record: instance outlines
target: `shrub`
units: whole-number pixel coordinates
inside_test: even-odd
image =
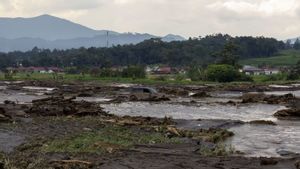
[[[131,66],[123,70],[122,75],[122,77],[131,78],[144,78],[146,77],[146,73],[144,67],[140,66]]]
[[[193,67],[189,69],[187,73],[187,75],[192,81],[196,81],[203,80],[204,76],[203,74],[204,74],[202,69],[199,67]]]
[[[206,79],[210,81],[221,82],[230,82],[240,80],[241,76],[237,69],[236,70],[233,66],[227,65],[209,65],[205,72]]]

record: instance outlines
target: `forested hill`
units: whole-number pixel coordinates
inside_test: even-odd
[[[23,66],[53,66],[64,67],[75,66],[79,67],[94,66],[100,67],[113,66],[135,65],[138,64],[144,65],[157,64],[165,64],[173,66],[188,66],[193,64],[204,65],[215,62],[218,56],[218,53],[222,51],[225,45],[229,43],[234,45],[236,49],[234,53],[242,59],[248,58],[269,57],[274,55],[279,51],[288,47],[283,42],[272,38],[258,37],[232,37],[228,35],[216,34],[200,38],[190,39],[186,41],[170,42],[164,42],[159,39],[152,39],[133,45],[116,46],[109,48],[85,48],[62,50],[51,50],[34,48],[33,50],[26,52],[18,52],[2,53],[0,57],[0,67],[16,66],[16,63],[22,63]]]

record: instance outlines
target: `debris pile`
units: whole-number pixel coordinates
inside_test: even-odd
[[[297,99],[293,94],[288,94],[280,96],[272,95],[266,95],[262,93],[247,93],[242,96],[242,103],[256,103],[261,102],[271,104],[286,104]]]
[[[212,97],[210,95],[203,91],[196,93],[192,95],[190,96],[194,98],[199,98]]]
[[[26,113],[30,114],[34,114],[44,116],[62,116],[66,115],[66,116],[70,115],[77,116],[91,116],[104,115],[108,115],[108,113],[104,111],[102,107],[95,103],[86,102],[84,101],[79,102],[73,101],[77,98],[75,97],[68,98],[62,97],[51,97],[43,99],[35,100],[31,103],[33,103],[32,107],[27,110]]]
[[[300,119],[300,109],[296,109],[293,108],[289,109],[281,110],[275,113],[274,116],[278,118],[279,119],[287,119],[285,120],[294,119]]]
[[[0,107],[0,122],[11,122],[12,121],[12,117],[8,115],[7,114],[5,110],[5,109]]]

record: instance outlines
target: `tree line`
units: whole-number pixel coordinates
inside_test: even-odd
[[[168,42],[164,42],[160,39],[150,39],[135,45],[130,44],[121,46],[120,45],[109,48],[97,48],[93,47],[89,48],[83,48],[63,50],[57,50],[41,49],[35,48],[30,51],[24,52],[17,51],[6,53],[0,53],[0,68],[11,67],[15,67],[22,64],[24,67],[33,66],[37,66],[48,67],[52,66],[59,67],[75,67],[79,68],[88,67],[93,67],[106,68],[116,66],[143,65],[161,64],[173,66],[207,65],[219,62],[220,57],[221,58],[226,60],[222,62],[234,62],[239,58],[226,58],[226,51],[224,52],[225,47],[232,45],[228,50],[234,50],[235,54],[233,57],[240,57],[240,59],[248,58],[267,57],[275,55],[280,50],[288,48],[286,44],[273,38],[259,37],[235,37],[225,34],[216,34],[203,37],[195,38],[191,38],[185,41]],[[225,56],[219,57],[220,53]]]

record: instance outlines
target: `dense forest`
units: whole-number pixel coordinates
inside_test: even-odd
[[[30,51],[24,52],[20,52],[0,53],[0,67],[2,68],[20,65],[26,66],[45,66],[68,67],[108,67],[115,66],[138,65],[165,64],[165,65],[176,66],[205,65],[216,62],[218,56],[227,44],[231,44],[235,46],[236,57],[237,56],[242,59],[247,58],[252,58],[273,56],[279,51],[286,48],[290,48],[291,46],[284,43],[273,38],[257,37],[233,37],[229,35],[217,34],[204,37],[190,39],[186,41],[164,42],[159,39],[150,39],[135,45],[130,45],[116,46],[109,48],[85,48],[62,50],[52,50],[35,48]]]

